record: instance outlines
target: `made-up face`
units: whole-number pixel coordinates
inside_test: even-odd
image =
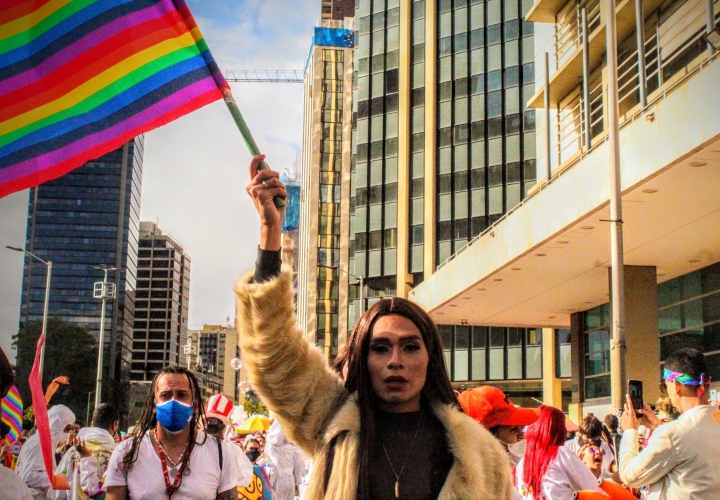
[[[378,319],[373,328],[369,349],[367,363],[373,390],[380,402],[380,408],[385,411],[396,413],[416,411],[420,409],[421,392],[425,384],[429,359],[429,355],[420,331],[414,323],[406,317],[396,314],[389,314]]]

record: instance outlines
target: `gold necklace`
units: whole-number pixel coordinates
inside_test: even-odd
[[[393,473],[396,477],[396,480],[394,490],[395,494],[395,498],[399,498],[400,492],[399,485],[399,481],[400,477],[403,472],[408,460],[418,434],[423,415],[421,410],[420,416],[416,430],[412,440],[410,448],[408,449],[408,453],[403,463],[400,473],[396,473],[394,467],[390,458],[388,454],[384,444],[382,446],[387,459],[391,467]]]

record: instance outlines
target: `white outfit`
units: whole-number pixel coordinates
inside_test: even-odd
[[[604,439],[601,439],[601,443],[600,448],[604,452],[602,466],[602,471],[607,471],[612,473],[611,467],[615,461],[615,456],[612,450],[608,444]],[[571,451],[577,455],[582,446],[581,446],[579,441],[580,437],[576,437],[576,438],[566,441],[564,446]]]
[[[253,473],[253,468],[252,464],[238,445],[228,440],[223,440],[223,469],[226,463],[233,467],[234,481],[237,487],[245,487],[249,485],[252,479]]]
[[[295,497],[295,488],[300,486],[305,472],[305,468],[300,450],[288,441],[279,421],[275,420],[268,431],[265,451],[277,469],[277,473],[274,484],[272,486],[274,492],[273,497],[274,500],[293,500]]]
[[[167,498],[163,467],[159,457],[153,446],[150,436],[146,434],[139,445],[137,458],[127,476],[121,469],[123,456],[130,450],[132,438],[119,444],[112,455],[106,471],[104,484],[106,489],[112,486],[127,486],[129,500],[155,500]],[[197,431],[196,441],[204,444],[195,444],[189,462],[189,474],[183,476],[179,490],[173,496],[173,500],[214,500],[218,493],[227,491],[237,487],[234,483],[235,476],[234,467],[226,467],[224,463],[222,471],[220,469],[217,442],[213,436]],[[175,476],[169,475],[170,482],[174,484]]]
[[[64,454],[54,473],[58,474],[66,472],[70,490],[55,491],[55,500],[75,499],[75,497],[82,500],[96,496],[101,490],[100,480],[104,474],[111,455],[117,445],[112,435],[105,429],[94,427],[87,427],[81,429],[77,436],[92,453],[92,456],[82,458],[73,446]],[[75,496],[73,494],[74,489],[78,489]]]
[[[646,447],[639,452],[637,429],[629,429],[624,432],[620,446],[619,474],[623,482],[632,487],[650,486],[647,498],[651,500],[717,500],[720,496],[720,475],[717,468],[720,463],[720,426],[713,416],[718,411],[717,407],[701,405],[684,412],[677,420],[657,427],[652,434]]]
[[[30,500],[33,498],[27,486],[14,471],[6,467],[0,465],[0,499],[15,500]]]
[[[601,492],[595,477],[575,453],[564,447],[560,446],[556,457],[548,467],[541,484],[540,498],[550,500],[573,500],[574,493],[581,490],[597,491]],[[533,500],[533,493],[529,491],[523,479],[524,457],[516,468],[516,479],[519,492],[524,500]]]
[[[22,448],[16,464],[16,472],[29,489],[34,499],[38,500],[50,498],[54,498],[54,491],[50,482],[41,450],[38,431],[30,437]],[[63,431],[67,426],[75,422],[75,415],[70,409],[62,405],[55,405],[48,412],[51,438],[53,447],[59,446],[65,442],[69,434]],[[55,459],[53,455],[53,464]]]

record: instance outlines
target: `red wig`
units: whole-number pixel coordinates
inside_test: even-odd
[[[542,480],[549,466],[556,458],[559,447],[564,445],[567,433],[565,425],[565,416],[561,411],[553,407],[543,405],[538,420],[528,427],[525,437],[527,441],[527,450],[524,457],[523,472],[523,481],[533,493],[533,498],[537,500],[540,495]]]

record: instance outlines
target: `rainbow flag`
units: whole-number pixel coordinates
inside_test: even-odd
[[[86,162],[113,150],[132,138],[156,128],[223,97],[230,89],[213,58],[184,0],[1,0],[0,5],[0,197],[56,178]]]
[[[8,444],[13,443],[19,436],[22,431],[23,403],[17,388],[14,384],[2,401],[1,405],[2,411],[2,422],[6,424],[11,428],[5,439]]]

